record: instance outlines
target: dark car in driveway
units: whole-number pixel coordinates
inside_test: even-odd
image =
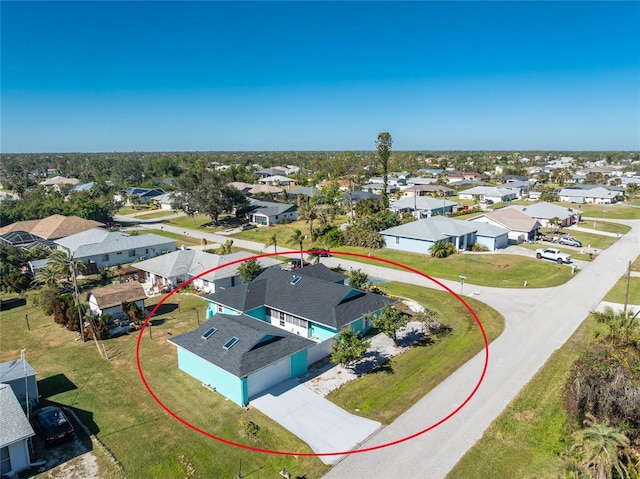
[[[66,441],[72,437],[74,433],[74,428],[61,408],[54,406],[47,406],[35,411],[32,416],[32,420],[35,431],[41,439],[46,447],[57,443]]]

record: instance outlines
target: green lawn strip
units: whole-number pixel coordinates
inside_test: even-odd
[[[120,215],[126,216],[140,214],[149,209],[149,207],[145,205],[142,205],[135,208],[132,206],[125,206],[118,209],[117,214]]]
[[[146,478],[229,477],[235,474],[242,459],[244,474],[254,473],[251,477],[274,477],[284,467],[295,475],[319,478],[329,469],[316,458],[294,458],[255,453],[230,446],[205,437],[185,427],[160,408],[146,391],[139,377],[135,357],[136,333],[102,342],[112,360],[108,361],[100,357],[94,344],[76,341],[76,334],[65,330],[32,306],[30,300],[26,305],[3,311],[0,317],[0,361],[20,358],[20,349],[27,348],[27,360],[36,370],[44,403],[55,403],[71,408],[121,464],[126,477]],[[163,306],[162,313],[153,318],[152,340],[147,330],[142,340],[141,357],[145,375],[158,397],[177,413],[203,429],[226,439],[253,446],[293,451],[310,452],[307,445],[255,410],[246,410],[203,388],[199,382],[178,370],[175,348],[165,340],[197,326],[194,307],[198,308],[200,320],[204,321],[205,301],[193,295],[181,294],[169,298]],[[255,421],[261,428],[257,439],[245,438],[238,421],[242,417]],[[147,301],[148,307],[163,298],[159,296]],[[27,331],[25,314],[29,315],[31,331]]]
[[[564,345],[553,354],[545,364],[485,432],[483,436],[467,453],[447,476],[448,479],[466,479],[470,477],[523,479],[534,477],[554,477],[561,464],[558,454],[571,446],[570,427],[566,414],[561,405],[561,392],[572,364],[585,349],[592,336],[592,332],[595,327],[595,320],[590,316]]]
[[[427,254],[412,253],[384,248],[374,251],[363,248],[347,247],[340,246],[334,250],[374,256],[407,265],[430,276],[450,280],[459,281],[459,275],[466,275],[468,283],[484,286],[516,288],[522,288],[527,280],[527,287],[549,287],[563,284],[572,277],[571,267],[511,254],[488,253],[484,254],[469,253],[455,254],[443,259],[434,258]],[[394,266],[371,259],[344,255],[344,259],[390,268],[401,269]]]
[[[290,223],[277,225],[268,227],[258,227],[233,234],[232,236],[241,239],[259,242],[265,244],[274,233],[278,236],[277,237],[278,246],[285,248],[298,248],[299,245],[288,243],[295,229],[299,229],[304,234],[308,236],[308,223],[301,221],[296,221]],[[305,248],[312,245],[312,241],[308,239],[304,243]]]
[[[561,202],[555,202],[554,204],[564,207],[582,211],[581,217],[614,219],[640,219],[640,209],[622,204],[606,205],[582,204],[565,203]]]
[[[147,233],[151,233],[170,238],[176,240],[177,244],[175,245],[178,247],[182,244],[189,246],[201,245],[202,243],[201,239],[158,229],[145,229],[144,232]]]
[[[627,293],[627,275],[618,280],[614,286],[607,294],[604,298],[605,301],[622,304],[624,304]],[[640,305],[640,277],[632,276],[629,281],[628,304],[635,305]]]
[[[595,221],[595,228],[593,228],[594,223],[593,220],[582,220],[578,226],[586,228],[593,229],[600,231],[619,234],[623,235],[630,231],[631,227],[623,224],[619,223],[600,221]]]
[[[176,211],[168,210],[163,210],[152,210],[148,212],[145,212],[135,215],[136,218],[140,218],[145,220],[159,218],[167,216],[174,215]]]
[[[166,220],[165,223],[184,228],[198,230],[205,229],[209,232],[221,231],[227,228],[221,226],[216,228],[208,226],[212,221],[209,215],[196,214],[192,216],[184,216],[174,217]]]
[[[388,424],[400,415],[477,353],[483,349],[484,343],[480,330],[473,317],[463,305],[449,293],[402,283],[390,282],[379,286],[392,295],[413,299],[437,312],[441,321],[454,329],[452,334],[442,338],[436,338],[433,344],[414,347],[402,354],[391,359],[389,369],[385,368],[348,383],[326,397],[346,410]],[[504,330],[504,319],[498,312],[478,301],[468,298],[468,302],[480,319],[490,342]]]
[[[633,271],[640,272],[640,256],[638,256],[632,264],[631,266],[631,270]]]

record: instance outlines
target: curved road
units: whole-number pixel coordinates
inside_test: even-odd
[[[394,446],[370,452],[352,454],[332,468],[325,478],[425,478],[432,479],[443,478],[483,434],[485,430],[533,376],[555,350],[564,344],[591,311],[595,309],[608,291],[626,271],[629,260],[633,261],[640,253],[640,221],[616,221],[627,224],[633,228],[587,266],[569,282],[559,287],[543,289],[501,289],[464,284],[465,294],[473,292],[475,297],[499,311],[506,319],[505,331],[489,347],[489,365],[482,385],[466,407],[446,422],[425,434]],[[392,442],[425,429],[449,414],[466,399],[480,377],[484,362],[484,350],[459,369],[395,421],[370,438],[361,448],[367,448]],[[324,264],[359,268],[371,276],[431,287],[438,287],[419,275],[332,257],[322,259]],[[220,243],[228,239],[224,236],[190,230],[191,235]],[[267,250],[262,244],[234,239],[236,245],[254,250]],[[459,291],[459,282],[441,281],[454,291]],[[182,229],[165,225],[166,230],[182,233]]]

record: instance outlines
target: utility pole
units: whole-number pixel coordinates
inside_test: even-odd
[[[72,255],[70,255],[70,266],[72,274],[75,301],[78,312],[79,322],[79,326],[81,334],[84,335],[83,329],[84,325],[79,298],[79,292],[77,282],[77,278],[74,260]],[[96,329],[95,324],[91,317],[89,317],[90,327],[91,327],[93,339],[100,355],[103,356],[103,352],[101,350],[96,333]]]
[[[627,310],[629,293],[630,284],[631,268],[631,261],[630,259],[628,263],[627,278],[626,289],[625,296],[623,312],[623,314],[626,314]]]

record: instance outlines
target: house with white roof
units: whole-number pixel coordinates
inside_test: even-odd
[[[172,290],[189,279],[200,276],[191,283],[197,290],[211,293],[241,284],[238,269],[243,260],[253,257],[253,254],[246,252],[238,252],[225,255],[219,255],[188,249],[184,249],[136,263],[135,268],[146,273],[144,281],[145,288],[157,291]],[[268,257],[256,260],[264,268],[278,266],[280,262]]]
[[[459,192],[458,197],[461,199],[467,199],[472,200],[477,197],[481,200],[489,200],[496,203],[514,200],[518,198],[518,192],[513,189],[504,187],[480,186],[476,186]]]
[[[258,181],[259,183],[267,185],[284,186],[290,186],[295,184],[295,180],[282,175],[272,175],[274,176],[269,176],[261,178]]]
[[[29,438],[33,437],[35,433],[28,420],[11,386],[0,382],[0,474],[4,477],[11,477],[28,467],[30,463],[29,444]]]
[[[92,229],[77,234],[55,240],[56,244],[66,249],[74,258],[99,269],[132,262],[141,258],[146,259],[175,250],[175,240],[154,234],[140,234],[130,235],[120,232],[111,232],[101,229]]]
[[[531,205],[521,206],[523,205],[511,205],[505,208],[517,210],[538,221],[542,227],[547,227],[551,226],[550,221],[555,218],[557,218],[561,227],[567,227],[579,222],[582,212],[579,210],[565,207],[546,202],[538,202]]]
[[[561,202],[567,202],[581,204],[612,204],[618,201],[619,192],[610,190],[603,187],[597,187],[589,189],[567,188],[561,190],[558,194]]]

